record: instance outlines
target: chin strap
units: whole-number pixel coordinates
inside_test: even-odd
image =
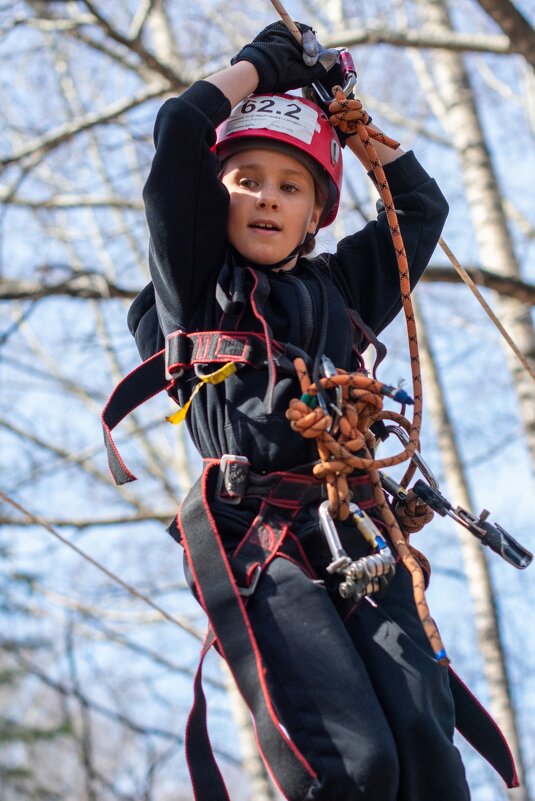
[[[299,255],[315,236],[315,234],[309,233],[306,234],[304,241],[293,249],[286,257],[275,263],[267,264],[261,264],[244,258],[235,248],[231,246],[235,261],[236,264],[243,267],[249,267],[255,270],[266,272],[282,267],[294,258]]]

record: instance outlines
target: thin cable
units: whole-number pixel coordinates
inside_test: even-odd
[[[196,638],[202,641],[202,636],[188,621],[175,617],[158,605],[148,597],[116,575],[87,553],[64,537],[46,521],[31,512],[0,490],[0,498],[17,510],[31,521],[45,529],[63,544],[67,546],[107,576],[111,580],[119,585],[131,595],[142,601],[158,612],[165,619],[186,631]]]
[[[526,358],[521,352],[507,331],[492,310],[485,300],[472,279],[457,259],[445,241],[440,237],[439,244],[464,282],[468,286],[509,345],[528,373],[535,381],[535,371]]]

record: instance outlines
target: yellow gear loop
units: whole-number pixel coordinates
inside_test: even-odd
[[[200,380],[196,385],[188,401],[178,411],[171,415],[166,417],[167,421],[175,425],[181,423],[186,417],[192,402],[196,395],[204,385],[208,383],[214,385],[221,383],[231,375],[237,371],[237,364],[230,362],[225,364],[220,368],[212,373],[202,376],[198,376]]]

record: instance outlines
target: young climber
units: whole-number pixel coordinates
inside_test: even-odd
[[[324,487],[311,471],[317,456],[315,443],[292,429],[285,414],[292,399],[302,395],[293,360],[299,356],[315,381],[330,365],[351,372],[362,368],[362,350],[390,323],[401,308],[397,260],[384,210],[379,203],[377,219],[339,242],[335,253],[311,257],[315,233],[336,218],[342,181],[341,141],[370,170],[370,161],[360,141],[343,124],[348,109],[342,100],[327,110],[288,92],[320,82],[329,90],[344,79],[336,53],[322,51],[313,65],[304,64],[302,49],[281,23],[267,27],[233,59],[232,66],[202,80],[162,106],[155,125],[156,152],[144,193],[150,236],[151,284],[137,297],[128,318],[142,358],[150,358],[165,345],[169,390],[187,411],[186,424],[204,463],[203,474],[184,501],[170,533],[185,547],[187,579],[209,618],[212,630],[206,648],[215,641],[254,717],[259,747],[271,774],[287,799],[298,801],[465,801],[470,797],[463,766],[452,740],[455,714],[447,667],[437,661],[418,617],[410,576],[402,565],[359,602],[340,596],[340,575],[325,570],[333,559],[317,518]],[[376,143],[393,196],[414,286],[430,259],[447,214],[447,201],[413,154]],[[197,798],[218,801],[227,797],[206,740],[199,678],[196,682],[196,702],[188,728],[188,756]],[[366,471],[357,469],[348,479],[354,502],[373,518],[388,540]],[[370,545],[351,521],[336,525],[345,550],[354,561],[370,553]],[[375,130],[359,101],[352,101],[351,113]]]

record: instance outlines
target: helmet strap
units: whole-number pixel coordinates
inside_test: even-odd
[[[240,266],[249,266],[256,270],[267,272],[282,267],[297,256],[299,256],[302,251],[314,237],[316,233],[312,233],[308,232],[305,237],[302,243],[295,247],[286,257],[275,263],[269,264],[262,264],[246,259],[232,246],[230,246],[235,258],[235,262]]]

